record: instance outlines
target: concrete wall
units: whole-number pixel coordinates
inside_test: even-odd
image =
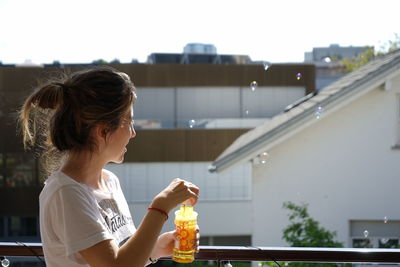
[[[211,162],[191,162],[187,163],[179,162],[173,163],[137,163],[109,164],[106,168],[112,171],[119,177],[122,188],[131,210],[136,225],[138,226],[143,217],[147,211],[146,208],[154,197],[172,181],[172,179],[178,177],[192,182],[200,188],[200,198],[198,203],[195,208],[199,215],[199,222],[202,236],[231,236],[250,235],[252,226],[251,205],[251,164],[246,164],[242,165],[222,174],[211,173],[206,169]],[[174,213],[170,212],[171,219],[164,225],[164,231],[172,229]]]
[[[393,79],[392,90],[375,89],[339,110],[321,118],[314,124],[270,150],[268,163],[253,166],[253,214],[254,220],[253,245],[272,246],[286,245],[282,240],[282,231],[288,224],[287,211],[282,208],[283,202],[308,203],[310,215],[328,229],[337,232],[337,239],[347,246],[352,246],[350,235],[362,237],[362,226],[358,227],[358,232],[350,232],[350,227],[354,221],[364,222],[367,229],[369,222],[377,222],[375,228],[383,228],[390,224],[394,224],[400,227],[400,209],[398,204],[398,190],[400,186],[400,150],[392,148],[400,139],[400,96],[400,78]],[[368,236],[380,235],[371,229]],[[387,216],[389,223],[383,222]]]

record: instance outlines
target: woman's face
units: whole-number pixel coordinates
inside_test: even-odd
[[[107,141],[104,152],[107,156],[108,162],[122,163],[124,159],[124,155],[127,151],[126,147],[130,139],[135,137],[136,133],[134,129],[133,112],[132,107],[123,118],[119,127],[107,137]]]

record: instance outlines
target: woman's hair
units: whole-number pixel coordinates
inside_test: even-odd
[[[111,133],[118,128],[124,116],[132,106],[136,98],[135,88],[128,75],[108,67],[99,67],[73,73],[68,77],[60,79],[54,79],[37,88],[26,100],[21,109],[19,117],[23,136],[24,148],[31,148],[40,155],[47,154],[43,159],[47,164],[52,161],[54,165],[59,165],[54,153],[59,155],[58,159],[67,151],[80,151],[87,150],[93,153],[97,147],[91,133],[95,126],[104,125],[104,135]],[[59,166],[45,166],[48,172]]]

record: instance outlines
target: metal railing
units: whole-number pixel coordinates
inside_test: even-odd
[[[288,247],[264,247],[242,246],[200,246],[199,251],[196,255],[196,260],[210,261],[216,261],[219,267],[221,262],[228,261],[275,261],[298,262],[310,262],[361,263],[400,263],[400,249],[377,249],[343,248],[322,248]],[[39,257],[43,256],[43,252],[41,243],[22,243],[0,242],[0,256],[16,256]],[[171,258],[161,258],[168,261]]]

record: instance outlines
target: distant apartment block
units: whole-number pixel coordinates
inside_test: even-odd
[[[148,56],[147,63],[150,64],[252,64],[252,61],[248,55],[230,55],[218,54],[215,46],[211,44],[193,43],[188,43],[184,48],[182,53],[153,53]]]
[[[193,43],[188,43],[184,48],[184,53],[197,54],[217,54],[217,50],[215,46],[211,44]]]
[[[317,62],[329,63],[336,60],[340,60],[346,58],[352,58],[363,52],[371,47],[366,46],[354,46],[342,47],[337,44],[332,44],[328,47],[316,47],[310,52],[305,52],[304,62],[308,62],[319,63]]]
[[[304,59],[304,63],[314,63],[316,67],[316,79],[315,83],[317,92],[333,82],[337,80],[345,74],[344,68],[337,62],[345,58],[354,58],[359,54],[363,52],[370,47],[364,46],[357,46],[342,47],[337,44],[332,44],[328,47],[319,47],[313,48],[312,52],[305,52]]]

